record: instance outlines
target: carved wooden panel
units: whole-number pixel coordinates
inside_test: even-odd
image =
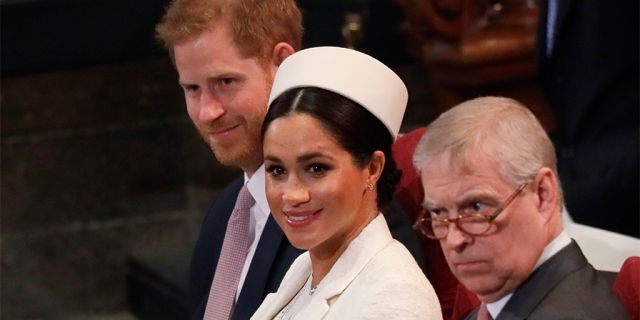
[[[409,49],[413,55],[421,59],[427,66],[437,109],[441,112],[467,99],[485,95],[500,95],[517,99],[529,107],[537,115],[548,130],[554,127],[553,117],[543,96],[536,82],[536,69],[534,56],[538,17],[538,8],[535,0],[395,0],[403,9],[406,15],[402,30],[409,40]]]

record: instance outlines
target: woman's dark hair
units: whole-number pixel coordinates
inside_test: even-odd
[[[341,146],[351,154],[357,166],[363,167],[369,163],[375,151],[382,151],[385,156],[385,164],[377,185],[378,194],[377,203],[378,207],[382,208],[390,203],[395,186],[401,176],[392,157],[391,148],[393,141],[388,129],[380,120],[359,104],[334,92],[315,87],[301,87],[288,90],[283,93],[271,103],[262,126],[262,133],[263,137],[271,122],[281,117],[298,113],[307,114],[320,122],[338,142]]]

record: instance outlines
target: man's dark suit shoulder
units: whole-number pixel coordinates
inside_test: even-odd
[[[627,314],[613,292],[613,278],[600,271],[595,270],[587,261],[577,243],[573,242],[540,266],[521,287],[517,289],[496,320],[519,319],[627,319]]]

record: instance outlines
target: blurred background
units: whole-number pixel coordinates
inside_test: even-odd
[[[189,257],[204,213],[216,194],[240,171],[220,166],[197,134],[187,116],[177,76],[165,51],[155,42],[153,27],[160,17],[167,0],[4,0],[0,2],[1,24],[1,96],[0,319],[186,319],[186,288]],[[353,47],[377,57],[398,72],[409,87],[410,97],[402,131],[425,125],[439,113],[458,102],[482,94],[509,95],[532,107],[547,129],[554,128],[554,120],[535,82],[534,46],[538,13],[537,1],[299,0],[305,27],[304,46],[333,45]]]

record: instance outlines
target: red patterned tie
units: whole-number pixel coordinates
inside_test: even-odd
[[[485,303],[482,303],[478,311],[477,316],[477,320],[491,320],[493,319],[488,311],[487,306]]]
[[[248,252],[249,244],[249,224],[250,208],[255,202],[245,184],[239,194],[233,211],[228,222],[223,245],[215,272],[204,316],[204,320],[228,320],[233,310],[235,297],[241,272]]]

